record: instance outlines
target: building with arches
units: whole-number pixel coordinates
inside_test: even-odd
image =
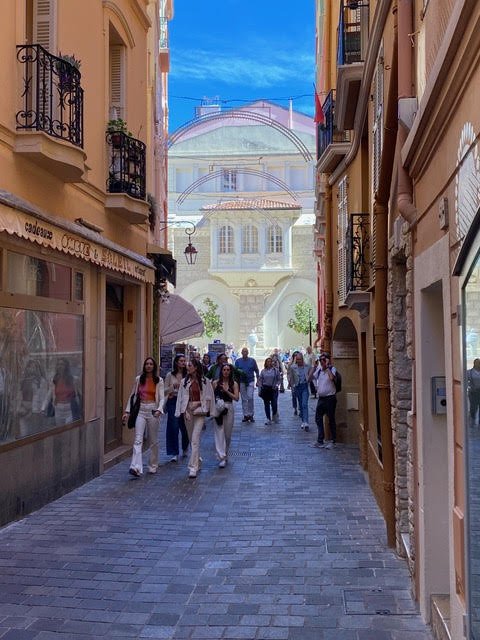
[[[231,111],[222,111],[219,105],[207,105],[197,111],[197,117],[171,135],[169,153],[169,215],[176,224],[171,230],[170,242],[174,255],[181,254],[185,244],[184,223],[191,222],[197,226],[192,240],[198,252],[195,267],[177,259],[177,291],[198,309],[207,296],[215,302],[224,327],[222,335],[214,336],[239,348],[247,343],[247,337],[254,329],[258,337],[257,355],[276,347],[291,348],[307,343],[309,337],[299,335],[287,326],[296,302],[308,299],[314,308],[313,328],[316,323],[317,292],[313,253],[313,227],[314,169],[312,155],[315,148],[314,125],[310,117],[267,101],[259,101]],[[207,346],[208,338],[192,340],[199,347]]]

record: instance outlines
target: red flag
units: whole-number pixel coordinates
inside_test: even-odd
[[[318,124],[324,124],[325,120],[323,111],[319,96],[315,87],[315,109],[314,122]]]

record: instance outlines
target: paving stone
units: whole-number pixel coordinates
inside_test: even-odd
[[[291,398],[288,392],[280,396],[281,423],[265,429],[258,399],[256,409],[258,420],[253,424],[241,423],[238,405],[230,459],[228,466],[219,472],[215,458],[212,428],[210,423],[202,436],[203,469],[194,483],[187,478],[186,461],[171,466],[165,453],[165,430],[161,430],[161,464],[157,474],[133,481],[128,474],[129,461],[122,462],[94,480],[31,515],[0,530],[0,638],[11,640],[78,640],[154,638],[184,640],[432,640],[411,598],[408,567],[386,544],[385,525],[358,463],[358,450],[353,446],[343,446],[328,452],[307,446],[315,439],[315,430],[306,434],[291,415]]]

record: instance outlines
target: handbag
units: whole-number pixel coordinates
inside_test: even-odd
[[[136,394],[132,394],[130,398],[130,410],[128,419],[127,424],[128,428],[131,429],[135,428],[136,419],[137,419],[140,408],[140,397]]]
[[[50,400],[46,408],[46,409],[45,413],[46,417],[54,417],[55,415],[55,406],[52,398]]]

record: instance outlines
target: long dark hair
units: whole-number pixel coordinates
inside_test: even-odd
[[[185,377],[186,373],[186,363],[182,370],[179,369],[178,363],[180,359],[181,358],[185,358],[184,354],[179,354],[177,355],[176,355],[173,361],[172,370],[172,374],[175,375],[179,372],[181,372]]]
[[[53,383],[56,385],[60,379],[63,379],[69,386],[73,386],[74,379],[71,373],[69,359],[62,358],[57,362],[57,366],[55,374],[53,378]],[[64,371],[62,372],[59,371],[59,366],[62,362],[64,366]]]
[[[230,392],[233,393],[234,387],[234,381],[235,383],[233,372],[233,367],[230,363],[226,363],[221,366],[220,375],[218,379],[218,383],[219,383],[224,380],[223,379],[223,370],[225,367],[229,367],[228,387]]]
[[[199,386],[200,390],[202,390],[203,385],[206,381],[204,375],[203,367],[200,361],[193,358],[190,362],[191,365],[195,367],[196,372],[196,376]],[[193,379],[191,375],[187,373],[184,380],[184,386],[186,386],[189,379]]]
[[[147,361],[151,360],[154,365],[152,372],[152,377],[155,384],[159,384],[158,383],[160,379],[158,375],[158,367],[157,363],[153,357],[149,356],[144,360],[142,372],[139,379],[140,385],[144,385],[146,381],[147,373],[145,367]]]

